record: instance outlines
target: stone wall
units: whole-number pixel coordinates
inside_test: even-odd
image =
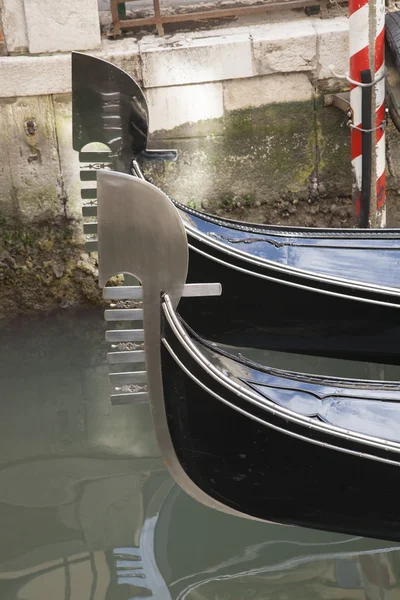
[[[311,225],[351,225],[349,137],[344,114],[334,107],[324,107],[323,93],[341,88],[341,82],[332,78],[331,61],[338,72],[347,70],[347,19],[300,18],[295,21],[179,34],[164,38],[149,36],[138,42],[128,38],[114,41],[103,40],[101,49],[92,52],[125,69],[144,86],[149,105],[152,147],[179,148],[179,161],[156,166],[144,165],[148,177],[174,198],[211,211],[234,215],[244,220]],[[96,255],[88,256],[83,250],[83,242],[78,158],[72,147],[70,54],[63,52],[49,55],[0,56],[0,210],[0,314],[5,315],[20,310],[70,306],[80,302],[98,302],[100,298],[96,283]],[[397,137],[389,136],[390,152],[389,184],[394,188],[398,187]]]
[[[42,53],[77,50],[84,50],[98,48],[101,43],[97,0],[68,0],[68,2],[56,2],[52,0],[1,0],[0,7],[2,22],[7,49],[9,54],[30,53]]]
[[[349,133],[343,126],[345,115],[334,108],[324,108],[322,92],[311,85],[307,77],[298,73],[226,82],[223,87],[224,99],[222,116],[193,123],[187,122],[168,130],[158,130],[153,134],[152,145],[174,147],[179,150],[179,160],[175,163],[147,167],[147,174],[174,199],[215,210],[234,208],[235,204],[248,207],[266,205],[266,211],[286,200],[298,202],[329,196],[348,196],[351,188],[349,161]],[[284,102],[279,92],[291,87],[296,90],[297,101]],[[275,101],[267,103],[264,97],[275,92]],[[268,221],[276,219],[277,215],[274,210]],[[246,105],[241,107],[241,98],[246,98]]]

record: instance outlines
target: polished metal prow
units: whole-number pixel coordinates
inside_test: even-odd
[[[73,148],[79,153],[81,189],[81,197],[84,202],[82,209],[83,216],[90,219],[97,216],[97,191],[96,187],[97,173],[101,168],[135,175],[140,178],[144,178],[138,161],[154,162],[177,161],[177,151],[172,149],[162,150],[147,149],[149,133],[149,112],[147,102],[142,89],[132,77],[120,68],[100,58],[77,52],[72,52],[72,78]],[[97,252],[97,223],[91,220],[84,223],[84,232],[86,236],[86,251]],[[103,145],[101,150],[92,148],[94,143]]]
[[[106,332],[106,340],[113,345],[107,356],[110,365],[121,364],[130,365],[130,371],[109,374],[115,393],[111,397],[112,404],[138,403],[149,400],[153,411],[163,406],[160,354],[160,312],[162,295],[167,293],[175,308],[182,296],[221,295],[221,284],[185,284],[188,267],[188,247],[186,233],[178,211],[170,200],[159,189],[147,182],[134,176],[108,171],[98,171],[98,224],[99,284],[103,291],[104,298],[112,303],[110,308],[105,311],[105,321],[120,322],[143,322],[143,328],[118,329]],[[135,277],[141,282],[141,286],[121,286],[105,287],[108,281],[117,274],[125,274]],[[140,365],[140,370],[134,370],[133,365]]]

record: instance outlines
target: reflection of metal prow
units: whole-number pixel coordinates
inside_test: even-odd
[[[174,494],[170,499],[170,491],[176,485],[171,478],[166,478],[152,495],[146,508],[146,512],[140,535],[139,547],[131,547],[115,548],[113,552],[117,571],[117,578],[118,584],[126,584],[141,587],[146,595],[134,596],[138,598],[152,597],[156,599],[171,600],[171,596],[165,579],[165,575],[157,562],[156,547],[157,526],[162,507],[165,502],[169,504],[174,502]]]
[[[123,273],[138,278],[142,286],[107,287],[104,291],[105,300],[117,301],[117,305],[105,312],[105,320],[118,322],[143,320],[143,330],[131,329],[110,331],[105,335],[108,341],[119,344],[136,344],[131,348],[109,353],[107,358],[111,364],[146,364],[146,370],[111,374],[110,380],[119,394],[111,396],[114,404],[143,402],[149,393],[153,411],[162,399],[162,388],[160,354],[160,301],[162,294],[168,294],[175,308],[182,296],[218,295],[222,292],[219,284],[185,285],[188,268],[188,247],[185,229],[179,214],[172,202],[158,188],[143,180],[129,175],[108,171],[98,171],[98,223],[99,285],[104,288],[109,280],[117,274]]]

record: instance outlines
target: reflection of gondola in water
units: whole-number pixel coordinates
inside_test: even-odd
[[[368,600],[378,600],[386,593],[388,598],[397,593],[399,572],[397,546],[389,546],[384,542],[385,550],[381,549],[381,542],[359,538],[332,535],[325,532],[245,521],[241,519],[233,519],[216,511],[206,511],[200,505],[189,502],[188,497],[174,488],[162,506],[156,528],[155,556],[161,572],[165,574],[171,595],[176,600],[209,600],[213,598],[269,598],[281,593],[289,600],[300,598],[333,598],[342,597],[367,599],[362,590],[369,590]],[[161,539],[174,540],[174,551],[165,552]],[[377,590],[370,594],[373,585]]]
[[[101,460],[103,475],[100,479],[89,469],[85,472],[85,460],[75,461],[74,471],[64,477],[64,482],[70,478],[72,485],[79,472],[79,485],[67,505],[61,502],[53,507],[30,506],[29,487],[25,492],[23,507],[0,505],[3,537],[0,546],[0,597],[4,600],[45,598],[51,589],[52,600],[71,600],[116,598],[123,600],[153,596],[167,600],[171,597],[164,579],[158,570],[154,557],[154,530],[159,510],[173,483],[157,460]],[[42,495],[53,496],[54,479],[42,480]],[[69,463],[58,458],[47,462],[54,468],[58,465],[62,471]],[[25,466],[34,471],[44,472],[35,461]],[[9,536],[4,537],[11,525]]]
[[[191,600],[200,593],[210,600],[211,587],[230,586],[232,596],[242,578],[253,592],[281,587],[273,573],[285,572],[285,578],[309,586],[323,586],[326,592],[342,587],[358,567],[350,564],[345,568],[353,553],[355,563],[370,552],[373,565],[383,554],[389,560],[392,586],[397,586],[396,558],[398,551],[394,544],[358,539],[247,521],[206,509],[186,496],[171,480],[157,456],[155,440],[149,425],[147,405],[110,408],[105,368],[92,360],[97,349],[100,359],[104,350],[97,320],[86,311],[79,314],[79,319],[56,315],[44,325],[40,318],[20,322],[7,333],[4,353],[18,355],[18,360],[8,362],[1,379],[5,401],[0,408],[1,467],[0,471],[0,600],[38,600],[51,596],[51,600],[124,600],[148,597],[167,600],[183,594]],[[25,382],[19,379],[21,361],[35,374],[27,397]],[[334,562],[344,563],[347,579],[325,579],[326,569],[334,574]],[[80,382],[86,382],[84,398],[79,393]],[[85,408],[85,424],[82,428],[82,404]]]
[[[142,572],[148,568],[149,548],[142,549],[143,524],[150,518],[149,495],[156,501],[156,490],[165,495],[172,484],[160,459],[148,407],[144,405],[114,409],[110,406],[107,385],[108,370],[104,363],[104,330],[92,310],[78,310],[68,314],[55,312],[50,319],[31,315],[3,324],[0,357],[3,367],[0,377],[2,396],[0,410],[0,600],[35,600],[49,597],[53,600],[100,600],[122,598],[115,589],[117,577],[113,549],[125,546],[135,548]],[[138,588],[146,586],[142,576],[135,580]]]
[[[265,597],[268,591],[306,590],[307,598],[323,589],[325,598],[355,583],[361,595],[366,584],[360,575],[360,560],[369,560],[371,571],[379,573],[379,562],[388,561],[393,594],[398,589],[398,547],[386,542],[332,535],[328,533],[248,521],[206,509],[173,486],[158,455],[147,405],[111,408],[106,380],[104,331],[93,311],[84,310],[75,316],[54,314],[45,324],[41,318],[20,319],[4,329],[1,359],[6,366],[1,375],[3,399],[0,409],[0,599],[5,600],[48,598],[51,590],[51,600],[124,600],[141,597],[207,599],[218,593],[238,597],[237,591]],[[25,373],[31,373],[29,395],[26,394],[26,381],[20,379],[21,362]]]
[[[258,519],[391,539],[400,539],[400,521],[396,495],[391,492],[400,475],[399,399],[400,387],[397,383],[314,376],[264,367],[223,351],[200,337],[183,322],[176,311],[181,296],[193,291],[193,285],[185,286],[188,263],[187,237],[177,210],[161,191],[136,177],[103,171],[98,177],[99,281],[102,287],[116,273],[130,273],[142,282],[145,358],[150,400],[158,443],[172,475],[187,492],[205,504],[226,511]],[[105,297],[131,297],[139,288],[105,288]],[[135,353],[116,352],[113,357],[113,363],[135,361]],[[113,374],[112,381],[135,382],[136,372]],[[125,319],[124,309],[112,311],[111,321]],[[134,390],[126,396],[127,401],[141,400]],[[200,293],[207,293],[216,286],[201,286]],[[379,487],[371,487],[378,480]]]
[[[187,282],[219,281],[224,291],[220,298],[199,297],[195,299],[181,299],[178,312],[199,334],[213,340],[239,346],[258,347],[295,352],[399,364],[398,340],[400,292],[396,278],[400,235],[398,230],[311,229],[254,225],[214,217],[175,203],[184,224],[188,239],[190,258]],[[84,216],[90,218],[96,215],[96,189],[88,186],[95,182],[97,169],[102,166],[143,177],[138,163],[147,160],[174,159],[174,151],[147,151],[148,131],[148,108],[141,89],[131,77],[106,61],[75,53],[73,57],[73,81],[74,149],[80,152],[82,189],[82,197],[89,204],[83,208]],[[93,152],[84,149],[92,142],[101,142],[110,148],[109,152]],[[97,230],[96,223],[87,221],[84,232],[95,237]],[[97,249],[97,240],[88,241],[88,250]]]
[[[263,598],[263,594],[281,591],[294,600],[302,590],[308,593],[324,593],[325,598],[336,598],[339,590],[352,588],[359,592],[368,588],[363,576],[363,562],[369,562],[369,571],[378,572],[383,562],[390,576],[391,593],[398,593],[400,575],[396,562],[398,547],[377,541],[340,536],[332,539],[331,534],[265,524],[253,523],[208,510],[188,498],[157,465],[141,467],[142,460],[126,462],[126,474],[118,476],[113,469],[114,460],[104,461],[104,475],[108,466],[108,475],[102,478],[100,499],[98,483],[90,479],[90,470],[81,479],[81,489],[72,503],[44,513],[47,535],[38,526],[31,548],[27,547],[27,516],[32,524],[37,518],[37,508],[25,507],[19,518],[16,512],[12,523],[13,537],[0,543],[0,557],[5,551],[7,559],[0,559],[0,593],[2,600],[46,598],[51,589],[52,600],[112,599],[126,600],[150,597],[162,600],[208,600],[216,594],[226,593],[242,598]],[[85,501],[90,498],[97,518],[93,518]],[[73,513],[80,518],[73,528],[71,519]],[[51,492],[51,480],[47,479],[47,492]],[[4,505],[1,505],[0,518],[4,518]],[[385,591],[383,579],[378,591]],[[30,468],[36,470],[35,464],[31,463]]]

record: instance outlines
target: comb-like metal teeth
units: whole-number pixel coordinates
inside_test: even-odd
[[[143,304],[142,300],[118,300],[110,304],[110,308],[113,309],[115,308],[120,309],[129,309],[142,308]]]
[[[107,359],[110,364],[123,364],[132,363],[145,362],[145,350],[137,350],[133,351],[113,352],[107,353]]]
[[[109,130],[113,128],[114,129],[120,131],[122,131],[121,122],[121,117],[111,112],[106,113],[108,114],[103,115],[102,121],[103,125],[103,128]]]
[[[89,163],[82,163],[80,169],[81,167],[82,172],[96,172],[101,169],[104,170],[113,170],[113,163],[111,162],[92,162],[94,163],[87,162]],[[96,175],[96,179],[97,181],[97,177]]]
[[[84,163],[110,162],[111,156],[111,152],[107,151],[92,151],[88,152],[82,151],[84,152],[79,152],[79,162]]]
[[[119,147],[122,140],[122,135],[123,133],[122,128],[118,127],[110,126],[106,126],[105,124],[104,129],[104,130],[109,137],[112,137],[112,141],[110,145],[113,144],[118,144]]]
[[[117,103],[109,102],[105,102],[102,108],[103,115],[104,114],[109,115],[115,115],[115,112],[119,110],[121,106]]]
[[[119,124],[123,123],[122,122],[121,116],[118,111],[115,111],[111,113],[109,111],[105,116],[103,113],[102,120],[103,124],[109,122],[113,122]],[[109,100],[103,103],[103,109],[107,106],[116,106],[114,105],[116,104]]]
[[[144,341],[142,342],[120,342],[116,344],[112,344],[110,348],[120,351],[133,351],[140,350],[144,349]]]
[[[91,169],[93,170],[81,170],[80,173],[80,180],[83,181],[96,181],[97,177],[97,174],[96,169]]]
[[[102,99],[104,104],[107,104],[111,102],[120,103],[121,101],[121,92],[119,91],[115,91],[113,92],[101,92],[100,95]],[[117,104],[118,107],[121,104]]]
[[[194,297],[215,296],[219,296],[222,292],[222,288],[220,283],[193,283],[189,284],[185,284],[182,295],[184,297]]]
[[[137,393],[148,392],[148,389],[147,384],[140,384],[142,385],[135,384],[132,384],[128,385],[124,385],[120,387],[116,387],[115,390],[116,392],[124,394],[129,393],[135,394]]]
[[[141,404],[149,402],[149,396],[148,392],[137,392],[139,393],[115,394],[111,395],[111,401],[112,405],[135,404]]]
[[[182,294],[183,297],[215,296],[221,295],[222,289],[221,284],[217,283],[200,283],[198,284],[192,283],[190,284],[185,284]],[[114,287],[106,287],[103,291],[103,296],[106,300],[123,299],[137,299],[142,298],[142,286],[116,286]]]
[[[89,205],[87,206],[83,206],[82,209],[82,215],[85,217],[96,217],[97,215],[97,205]]]
[[[85,248],[88,253],[95,252],[99,251],[98,250],[98,241],[96,240],[90,240],[85,242]]]
[[[96,199],[97,197],[97,188],[83,188],[85,189],[81,189],[81,198],[85,200],[88,199]]]
[[[143,320],[143,309],[136,308],[138,309],[111,309],[105,310],[104,315],[106,321],[138,321]]]
[[[135,393],[148,392],[148,388],[146,380],[145,382],[141,382],[140,384],[135,383],[133,384],[126,384],[119,386],[115,386],[115,391],[119,393]]]
[[[92,235],[97,234],[97,222],[93,222],[95,223],[84,223],[84,233],[87,235]]]
[[[132,330],[114,330],[106,331],[105,337],[106,341],[111,343],[128,342],[140,342],[144,340],[144,329],[134,329]]]
[[[110,382],[114,387],[135,384],[133,385],[143,384],[147,383],[147,371],[131,371],[133,372],[110,373],[109,378]]]
[[[105,287],[103,290],[103,298],[107,300],[120,300],[124,299],[131,300],[141,300],[143,296],[143,288],[140,286],[115,286],[111,287]]]

